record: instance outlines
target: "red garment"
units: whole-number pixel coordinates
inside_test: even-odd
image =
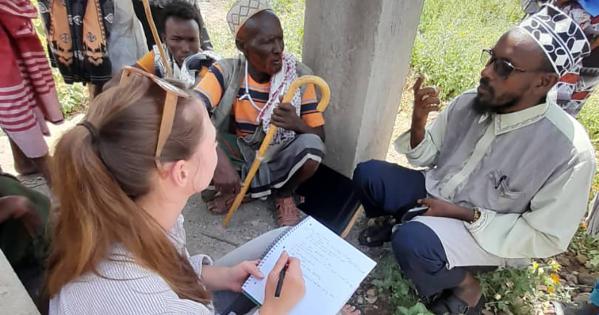
[[[36,17],[36,11],[29,0],[0,0],[0,126],[19,147],[27,157],[36,158],[48,154],[48,148],[43,138],[43,134],[48,134],[48,130],[45,120],[53,122],[61,122],[63,118],[58,100],[52,75],[45,53],[32,23],[31,19]]]

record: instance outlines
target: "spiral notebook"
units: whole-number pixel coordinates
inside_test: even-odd
[[[297,225],[289,230],[276,240],[264,255],[259,265],[261,272],[266,275],[272,270],[281,253],[285,250],[293,257],[297,257],[300,261],[305,283],[306,294],[296,307],[292,310],[291,315],[303,315],[308,314],[335,315],[349,299],[353,293],[368,274],[377,265],[374,261],[320,223],[312,217],[307,217]],[[243,293],[259,305],[263,304],[266,279],[260,280],[250,276],[242,287]]]

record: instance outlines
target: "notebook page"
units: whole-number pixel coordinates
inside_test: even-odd
[[[305,282],[306,292],[305,296],[290,314],[294,315],[309,314],[335,315],[347,301],[358,287],[361,282],[374,267],[376,263],[323,225],[311,217],[308,217],[276,243],[260,264],[260,270],[266,275],[271,271],[284,249],[290,256],[299,258]],[[243,287],[245,293],[261,304],[263,304],[266,279],[260,280],[250,277]]]

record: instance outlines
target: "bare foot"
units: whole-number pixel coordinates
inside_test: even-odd
[[[347,304],[342,308],[342,309],[340,313],[342,315],[360,315],[361,313],[361,311],[354,306]]]

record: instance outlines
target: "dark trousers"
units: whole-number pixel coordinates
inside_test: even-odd
[[[442,292],[447,289],[455,288],[465,277],[467,269],[462,267],[447,269],[448,260],[442,244],[436,233],[423,223],[412,221],[403,224],[397,227],[392,237],[392,248],[397,261],[403,271],[414,284],[420,296],[426,298]],[[417,205],[417,200],[427,196],[424,175],[419,171],[406,168],[388,162],[371,160],[358,165],[354,172],[353,183],[365,210],[367,216],[371,218],[389,215],[399,217],[408,210]]]

